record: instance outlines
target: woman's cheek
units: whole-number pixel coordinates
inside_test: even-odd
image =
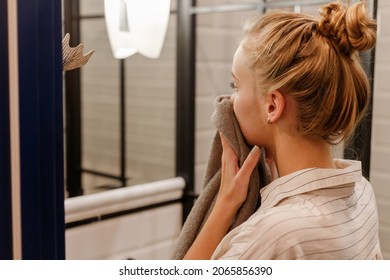
[[[234,99],[233,107],[236,118],[241,120],[245,118],[245,112],[250,108],[245,108],[247,107],[243,105],[245,105],[240,98],[241,97],[236,96]]]
[[[240,100],[238,99],[236,99],[233,106],[234,113],[238,122],[239,125],[243,133],[245,130],[245,123],[246,119],[245,109],[240,102]]]

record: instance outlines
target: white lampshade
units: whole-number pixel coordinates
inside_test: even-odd
[[[118,59],[122,59],[130,56],[138,52],[143,55],[150,58],[158,58],[161,52],[164,42],[168,24],[170,11],[170,0],[105,0],[105,19],[109,38],[114,57]]]

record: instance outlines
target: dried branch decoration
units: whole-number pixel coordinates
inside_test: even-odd
[[[78,68],[79,68],[86,64],[94,52],[94,50],[89,51],[87,54],[83,55],[84,44],[80,44],[73,48],[69,46],[70,36],[68,32],[63,39],[62,42],[62,60],[63,70],[66,71],[72,70]]]

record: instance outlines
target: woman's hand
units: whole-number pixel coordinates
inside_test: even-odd
[[[220,133],[223,148],[222,161],[222,174],[220,188],[216,202],[205,224],[197,237],[185,256],[184,259],[210,259],[216,248],[226,234],[232,222],[237,211],[247,197],[249,179],[253,170],[257,164],[260,156],[260,150],[256,145],[251,151],[241,168],[238,167],[238,160],[234,151],[230,146],[224,136]]]
[[[237,155],[221,132],[220,134],[223,150],[221,161],[222,161],[222,166],[221,183],[216,205],[218,207],[223,207],[227,211],[234,215],[245,200],[247,196],[250,177],[254,168],[256,167],[260,156],[260,150],[258,146],[254,146],[253,148],[244,162],[241,168],[239,168]]]

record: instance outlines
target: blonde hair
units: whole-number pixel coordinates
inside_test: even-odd
[[[264,93],[278,90],[293,97],[297,104],[298,120],[298,130],[307,137],[322,138],[331,144],[352,136],[356,126],[363,117],[367,109],[370,99],[370,92],[368,79],[360,64],[358,51],[370,49],[374,46],[376,38],[376,22],[368,16],[366,3],[362,1],[347,7],[340,1],[327,4],[320,9],[321,19],[304,14],[284,12],[270,13],[247,23],[244,29],[244,37],[241,44],[248,59],[249,66],[253,72],[258,85]]]

